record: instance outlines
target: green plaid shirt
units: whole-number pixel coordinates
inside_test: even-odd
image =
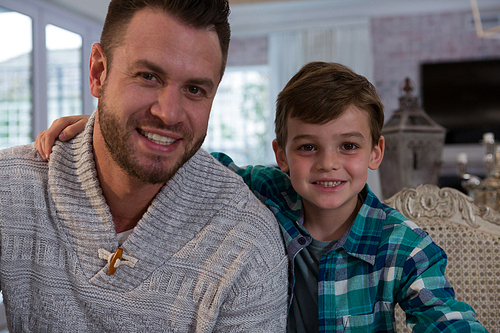
[[[488,332],[477,321],[473,310],[469,305],[455,300],[453,288],[444,275],[447,260],[444,251],[432,241],[428,234],[409,221],[397,211],[383,204],[367,187],[361,192],[364,202],[352,226],[330,251],[322,256],[319,269],[318,284],[319,332],[395,332],[394,307],[398,302],[407,315],[407,324],[416,332]],[[294,259],[299,251],[310,244],[311,236],[301,226],[301,198],[293,189],[289,177],[278,169],[261,166],[238,167],[226,154],[212,153],[219,161],[241,176],[255,194],[275,215],[281,227],[290,262],[290,298],[293,298],[294,274]]]

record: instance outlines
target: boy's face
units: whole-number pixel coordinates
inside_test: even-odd
[[[320,213],[320,210],[336,212],[353,212],[356,206],[358,194],[366,184],[368,169],[377,169],[383,159],[384,145],[384,140],[382,136],[377,145],[372,146],[368,112],[351,106],[342,116],[325,124],[311,124],[292,118],[288,119],[288,134],[284,150],[278,147],[276,140],[272,142],[277,161],[282,171],[289,172],[292,184],[297,193],[301,195],[305,211]]]

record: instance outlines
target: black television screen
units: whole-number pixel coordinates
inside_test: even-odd
[[[500,139],[500,59],[488,59],[490,60],[451,62],[427,63],[421,64],[421,89],[422,107],[432,119],[447,129],[446,143],[477,143],[481,141],[484,132],[493,132],[496,139]]]

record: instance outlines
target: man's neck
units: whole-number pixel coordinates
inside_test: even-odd
[[[135,227],[149,207],[152,201],[163,185],[147,185],[143,184],[136,186],[129,181],[130,176],[126,175],[117,176],[118,172],[112,175],[98,171],[98,175],[102,190],[114,222],[116,232],[118,233],[129,230]]]
[[[98,122],[96,121],[93,138],[94,156],[97,174],[103,194],[112,216],[115,227],[115,231],[118,233],[129,230],[135,227],[149,207],[151,203],[164,184],[147,184],[126,173],[122,168],[118,166],[109,153],[100,132]]]

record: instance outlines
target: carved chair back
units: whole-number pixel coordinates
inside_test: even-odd
[[[383,202],[397,210],[410,220],[414,221],[419,227],[429,233],[434,242],[444,249],[448,256],[446,275],[454,288],[457,299],[470,304],[474,309],[479,322],[491,332],[500,332],[500,213],[487,208],[474,205],[472,198],[455,189],[449,188],[440,188],[434,185],[425,184],[419,186],[415,189],[404,189]],[[405,326],[405,314],[398,305],[396,311],[397,332],[410,332]]]

